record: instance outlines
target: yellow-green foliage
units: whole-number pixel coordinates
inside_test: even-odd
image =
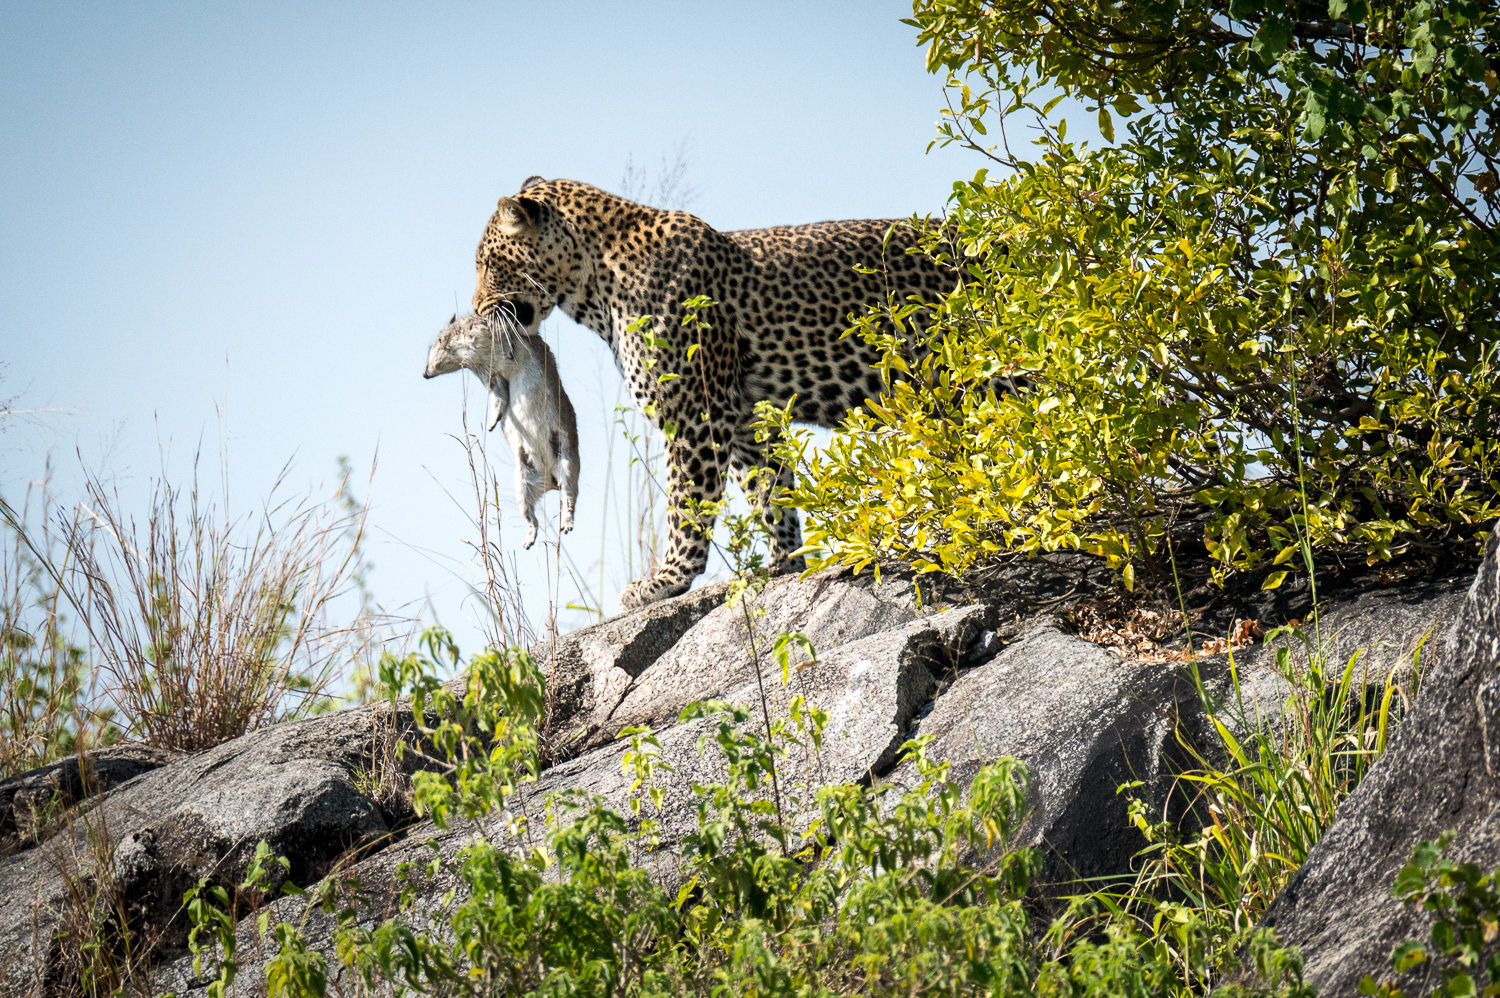
[[[1353,30],[1369,44],[1324,41],[1278,4],[1235,3],[1232,15],[1213,3],[1072,6],[920,0],[915,17],[934,69],[948,68],[953,108],[938,141],[970,144],[1005,168],[955,184],[945,227],[932,226],[928,249],[961,266],[965,284],[929,311],[897,301],[858,321],[852,332],[885,349],[890,393],[852,416],[826,453],[802,452],[802,484],[787,501],[809,512],[808,543],[849,564],[898,555],[922,569],[958,572],[999,551],[1087,550],[1107,557],[1130,587],[1140,566],[1160,571],[1159,544],[1167,521],[1192,505],[1213,510],[1203,538],[1221,573],[1289,563],[1303,534],[1315,546],[1351,546],[1374,562],[1418,544],[1464,542],[1499,514],[1500,448],[1491,415],[1500,399],[1494,303],[1500,299],[1492,114],[1495,81],[1475,55],[1492,36],[1496,4],[1352,4],[1312,25],[1331,37]],[[1116,115],[1136,114],[1115,145],[1089,150],[1032,101],[1040,87],[1096,101],[1100,131],[1113,142]],[[1042,124],[1034,159],[1015,157],[1004,140],[1007,117]],[[992,378],[1025,376],[1031,390],[995,397]],[[1220,36],[1202,34],[1209,21],[1229,26]]]

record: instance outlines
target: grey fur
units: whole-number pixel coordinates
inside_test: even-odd
[[[502,314],[488,319],[471,314],[451,319],[432,344],[423,377],[428,378],[468,368],[486,384],[490,401],[485,425],[490,429],[503,422],[503,430],[515,456],[515,488],[517,501],[530,527],[524,546],[529,549],[537,538],[538,524],[533,506],[548,491],[560,488],[566,499],[559,529],[564,533],[571,531],[578,490],[578,436],[575,412],[559,381],[555,357],[540,336],[530,335]]]

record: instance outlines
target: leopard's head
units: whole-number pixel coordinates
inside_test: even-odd
[[[570,225],[547,199],[549,184],[538,177],[528,178],[517,197],[501,197],[476,251],[477,281],[472,305],[476,314],[489,317],[507,310],[527,333],[535,333],[541,320],[575,291],[583,258]]]

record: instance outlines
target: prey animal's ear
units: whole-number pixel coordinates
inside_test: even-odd
[[[508,236],[534,232],[539,226],[544,216],[544,206],[534,199],[522,197],[514,198],[504,197],[499,200],[497,210],[501,223],[501,231]]]
[[[447,325],[451,326],[456,323],[456,312],[450,317],[450,321]]]

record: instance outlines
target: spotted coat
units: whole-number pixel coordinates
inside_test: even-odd
[[[847,411],[881,392],[877,350],[855,337],[841,338],[851,316],[870,305],[915,294],[930,300],[955,286],[954,272],[905,251],[918,237],[892,220],[853,220],[721,233],[687,212],[653,209],[576,181],[530,178],[515,197],[501,198],[477,248],[474,311],[485,316],[507,307],[530,332],[556,307],[607,342],[638,406],[650,413],[658,427],[677,426],[668,450],[669,538],[664,562],[651,576],[633,582],[621,596],[622,607],[639,606],[685,591],[707,565],[709,518],[691,516],[683,500],[718,500],[723,494],[725,469],[732,472],[771,526],[771,563],[780,570],[799,566],[800,531],[795,511],[778,511],[765,502],[767,492],[789,481],[753,473],[766,459],[750,428],[755,403],[764,399],[782,408],[791,399],[796,421],[836,426]],[[701,313],[709,328],[683,325],[683,302],[700,294],[719,304]],[[667,346],[648,347],[644,336],[629,329],[640,316],[651,316],[647,330]]]

